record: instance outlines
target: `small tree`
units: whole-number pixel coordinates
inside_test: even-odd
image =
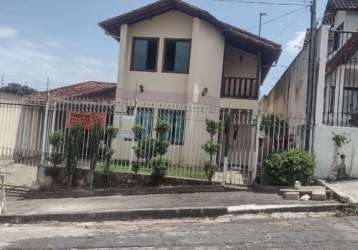
[[[78,162],[78,160],[80,157],[81,150],[82,134],[82,129],[80,125],[76,123],[70,130],[68,134],[67,132],[65,144],[65,156],[66,160],[67,176],[68,177],[67,182],[68,187],[72,186],[74,184],[76,171]]]
[[[132,129],[134,136],[135,141],[137,141],[137,145],[133,147],[134,153],[136,156],[136,163],[132,165],[132,171],[136,174],[138,173],[140,166],[140,159],[146,158],[145,157],[146,149],[145,147],[143,138],[144,130],[143,126],[136,124]]]
[[[89,152],[88,152],[90,159],[90,164],[89,181],[89,185],[90,189],[93,189],[94,174],[99,156],[99,149],[101,136],[103,132],[100,125],[99,121],[97,120],[92,126],[89,136]]]
[[[166,160],[163,159],[163,157],[166,153],[170,143],[167,142],[167,133],[169,129],[169,124],[162,120],[158,120],[155,129],[157,134],[156,138],[144,138],[144,128],[140,125],[135,125],[132,129],[134,137],[137,142],[136,146],[133,149],[137,159],[137,163],[133,165],[132,170],[133,172],[137,173],[139,169],[140,159],[144,159],[146,165],[151,165],[152,169],[151,177],[154,184],[159,184],[162,180],[162,178],[166,175],[167,169],[170,163]]]
[[[110,187],[111,185],[110,171],[110,167],[112,163],[112,159],[114,152],[113,148],[112,150],[112,145],[113,139],[117,136],[118,130],[119,129],[112,126],[107,126],[106,128],[107,138],[107,142],[108,144],[105,155],[105,166],[104,171],[106,179],[105,183],[105,187]]]
[[[52,164],[55,168],[56,167],[64,161],[63,153],[59,152],[61,147],[64,143],[64,136],[62,132],[60,131],[56,131],[49,136],[49,142],[50,144],[53,148],[53,150],[50,155],[48,159]]]
[[[166,153],[169,146],[169,144],[166,139],[166,136],[169,129],[169,124],[166,122],[162,120],[158,120],[156,127],[157,136],[155,140],[152,142],[154,142],[153,149],[153,158],[150,163],[152,167],[152,171],[151,176],[154,184],[159,184],[161,183],[164,176],[166,175],[167,171],[167,167],[169,166],[169,162],[163,159],[163,157]]]
[[[205,163],[204,169],[210,185],[212,183],[212,179],[215,173],[216,168],[216,164],[214,164],[214,155],[218,152],[219,146],[214,140],[214,136],[220,131],[222,127],[222,123],[221,122],[213,121],[215,120],[206,119],[206,129],[210,136],[210,140],[205,143],[202,147],[205,152],[209,155],[209,161]]]

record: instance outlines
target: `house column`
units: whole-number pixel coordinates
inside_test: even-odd
[[[200,79],[198,67],[200,62],[200,19],[195,17],[193,20],[192,37],[191,44],[190,67],[188,79],[187,96],[187,103],[196,103],[198,102],[199,92],[200,92],[199,87],[199,77]]]
[[[126,74],[127,66],[127,59],[126,61],[127,56],[126,52],[128,48],[128,24],[123,24],[125,25],[121,25],[120,40],[119,62],[118,67],[117,84],[115,100],[115,105],[114,110],[115,110],[113,122],[114,127],[121,129],[121,119],[122,115],[126,112],[126,107],[124,103],[120,103],[121,98],[120,87],[123,88],[125,85],[124,79]],[[127,154],[123,155],[123,152],[121,155],[121,150],[125,149],[130,147],[126,141],[125,141],[117,135],[117,137],[113,140],[112,147],[114,150],[114,157],[124,159],[128,158]]]
[[[128,31],[129,29],[127,24],[123,24],[122,26],[121,24],[120,41],[120,45],[119,64],[118,68],[117,87],[116,96],[116,100],[117,102],[120,96],[119,90],[120,91],[118,87],[122,87],[125,85],[124,82],[126,70],[127,63],[126,61],[127,55],[126,53],[128,49]]]

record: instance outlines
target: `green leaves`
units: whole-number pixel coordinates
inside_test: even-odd
[[[333,131],[333,135],[334,135],[332,139],[335,143],[336,147],[340,148],[341,147],[344,145],[349,143],[350,141],[350,139],[349,139],[344,135],[335,134]]]
[[[152,168],[152,177],[154,183],[159,184],[164,176],[166,175],[166,170],[169,163],[162,159],[162,156],[164,156],[168,150],[169,144],[166,139],[169,128],[169,124],[165,121],[158,119],[155,129],[157,133],[155,139],[150,137],[146,138],[143,137],[144,133],[144,129],[141,125],[137,124],[132,128],[133,134],[134,132],[134,137],[137,142],[136,146],[132,147],[137,158],[137,162],[132,170],[137,173],[140,165],[139,160],[144,158],[146,165],[150,165]]]
[[[214,155],[215,154],[218,152],[219,147],[218,143],[217,143],[212,140],[207,141],[204,145],[202,145],[203,150],[210,155]]]
[[[215,134],[221,131],[223,127],[223,123],[220,121],[216,121],[208,119],[206,119],[206,129],[210,136],[210,140],[206,142],[206,143],[202,145],[202,149],[209,155],[210,159],[210,161],[205,164],[204,169],[205,167],[205,172],[207,176],[209,184],[213,183],[212,182],[212,179],[214,175],[216,169],[216,165],[213,162],[213,156],[217,153],[219,149],[219,145],[214,140],[214,138]]]
[[[134,134],[134,139],[137,141],[141,140],[143,136],[144,132],[144,129],[142,125],[137,124],[133,126],[132,130]]]
[[[52,164],[55,167],[62,163],[64,159],[63,153],[59,152],[60,148],[64,143],[64,136],[62,132],[61,131],[57,131],[55,132],[49,136],[49,142],[53,147],[54,152],[51,152],[51,154],[48,159]]]
[[[273,183],[271,184],[282,185],[293,185],[296,181],[300,181],[304,184],[308,184],[310,179],[313,175],[316,164],[314,157],[306,151],[300,150],[290,150],[272,153],[264,162],[263,166],[266,174],[270,178]]]
[[[206,119],[206,129],[209,134],[210,134],[211,138],[222,129],[223,126],[222,123],[223,122],[211,120],[210,119]]]
[[[63,145],[64,141],[64,139],[65,139],[63,134],[62,131],[57,131],[53,133],[49,136],[49,143],[54,147],[57,149],[59,147]]]

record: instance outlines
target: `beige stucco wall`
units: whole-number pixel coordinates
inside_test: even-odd
[[[307,84],[307,70],[308,50],[308,46],[305,46],[290,65],[283,75],[270,92],[265,100],[265,105],[264,109],[269,112],[279,114],[288,114],[292,116],[300,117],[304,117],[305,115]]]
[[[121,48],[121,60],[119,64],[119,75],[118,79],[119,85],[117,96],[118,99],[133,99],[136,94],[138,100],[153,102],[180,103],[199,103],[214,106],[220,106],[220,100],[221,82],[224,68],[224,76],[256,78],[256,57],[250,54],[229,45],[225,45],[225,39],[221,32],[214,26],[198,18],[194,18],[178,11],[171,11],[150,19],[142,21],[129,26],[125,25],[122,26],[121,43],[126,48]],[[191,50],[189,74],[165,73],[162,72],[164,41],[165,38],[170,38],[191,39]],[[160,38],[159,42],[157,68],[157,72],[143,72],[130,70],[132,43],[133,37],[151,37]],[[139,93],[135,94],[135,89],[139,85],[144,85],[144,93]],[[209,90],[207,94],[204,98],[202,94],[205,87]],[[245,102],[241,100],[236,102],[236,107]],[[253,101],[248,101],[245,106],[251,105]]]
[[[257,70],[256,72],[257,64],[257,57],[244,51],[234,47],[230,45],[226,45],[225,50],[224,64],[223,71],[223,77],[241,77],[256,78]]]
[[[219,120],[219,113],[218,109],[214,112],[208,111],[208,107],[226,107],[257,110],[258,100],[230,99],[220,98],[221,86],[223,71],[227,67],[226,72],[227,76],[256,78],[256,57],[245,52],[225,44],[225,39],[222,33],[214,26],[198,18],[194,18],[178,11],[171,11],[150,19],[131,25],[121,25],[121,51],[119,67],[117,101],[134,100],[135,95],[139,102],[144,102],[150,106],[162,105],[160,108],[175,109],[177,104],[192,105],[204,105],[203,112],[190,112],[191,108],[187,106],[184,145],[176,146],[170,145],[167,157],[178,163],[202,166],[208,158],[201,146],[210,138],[206,131],[205,118]],[[189,74],[162,73],[164,42],[165,38],[191,39],[191,50]],[[157,72],[148,72],[130,71],[130,66],[133,37],[152,37],[159,38]],[[116,150],[115,157],[119,159],[130,159],[131,143],[118,137],[113,144]],[[144,85],[144,93],[135,92],[136,85]],[[201,96],[204,88],[208,89],[207,96]],[[120,124],[121,114],[114,119]],[[225,49],[229,56],[224,59]],[[155,125],[156,118],[154,118],[153,129]],[[224,61],[227,66],[223,67]],[[155,107],[154,116],[157,111]],[[239,61],[242,55],[243,60]]]
[[[188,95],[188,103],[207,102],[210,97],[217,98],[216,102],[218,102],[220,95],[223,61],[225,42],[223,35],[212,25],[204,21],[194,17],[193,24],[193,32],[191,61],[189,76],[189,81],[187,93]],[[208,88],[207,96],[202,98],[201,94],[204,88]]]
[[[193,18],[180,12],[171,11],[147,20],[133,24],[128,27],[127,47],[126,52],[124,70],[122,70],[120,74],[124,74],[124,81],[120,83],[120,90],[124,89],[128,91],[123,94],[133,95],[136,85],[143,85],[145,90],[142,96],[144,100],[146,95],[156,92],[163,93],[168,92],[177,94],[178,93],[185,94],[186,92],[188,79],[188,74],[163,73],[162,70],[164,43],[164,38],[172,38],[191,39],[192,35],[192,28]],[[155,72],[130,71],[132,44],[133,37],[153,37],[160,38],[158,50],[157,71]]]

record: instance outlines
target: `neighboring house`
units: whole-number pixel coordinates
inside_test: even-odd
[[[118,69],[118,86],[115,100],[123,107],[122,112],[133,113],[133,105],[137,106],[137,121],[143,125],[146,131],[152,131],[158,117],[166,120],[170,123],[172,147],[177,146],[182,147],[174,155],[179,155],[187,162],[191,162],[198,154],[202,154],[201,146],[207,138],[204,121],[208,117],[219,121],[221,112],[230,109],[232,114],[240,114],[247,119],[258,112],[260,86],[274,63],[278,60],[281,50],[280,45],[268,40],[218,20],[208,12],[180,0],[161,0],[143,7],[99,23],[106,33],[120,42],[120,57]],[[255,140],[253,133],[249,132],[241,140]],[[189,107],[203,107],[202,112],[191,112]],[[121,141],[119,147],[126,148],[125,142]],[[231,126],[229,134],[234,133],[235,127]],[[163,114],[168,114],[171,118],[167,120]],[[215,112],[207,112],[211,108],[215,108]],[[192,121],[201,119],[201,124]],[[230,137],[238,140],[235,135]]]
[[[115,100],[116,83],[89,81],[41,92],[34,93],[29,96],[23,97],[0,93],[0,157],[12,157],[16,160],[26,160],[26,164],[35,164],[39,163],[41,159],[42,151],[46,152],[50,150],[47,140],[43,140],[50,134],[57,130],[65,131],[65,126],[68,112],[103,112],[108,113],[106,123],[113,124],[113,103],[110,103]],[[46,102],[48,98],[50,101],[46,109]],[[45,146],[42,145],[45,141]]]
[[[311,137],[311,147],[318,160],[319,166],[315,174],[320,177],[328,177],[336,164],[345,164],[349,175],[353,177],[358,177],[358,156],[356,146],[358,142],[358,34],[358,0],[328,0],[322,23],[318,31],[317,40],[315,74],[316,81],[312,91],[307,91],[307,79],[309,46],[306,42],[303,48],[268,95],[263,98],[263,103],[267,111],[295,116],[305,117],[307,111],[312,113],[312,119],[313,127]],[[345,156],[341,159],[337,159],[336,149],[332,140],[334,134],[345,136],[352,141],[337,151]],[[308,94],[313,94],[313,105],[308,105]]]
[[[102,101],[107,100],[107,101],[115,99],[116,85],[115,83],[111,83],[94,81],[88,81],[84,82],[49,90],[49,91],[38,92],[33,94],[28,98],[31,100],[42,101],[46,101],[47,98],[55,100],[81,100]]]

